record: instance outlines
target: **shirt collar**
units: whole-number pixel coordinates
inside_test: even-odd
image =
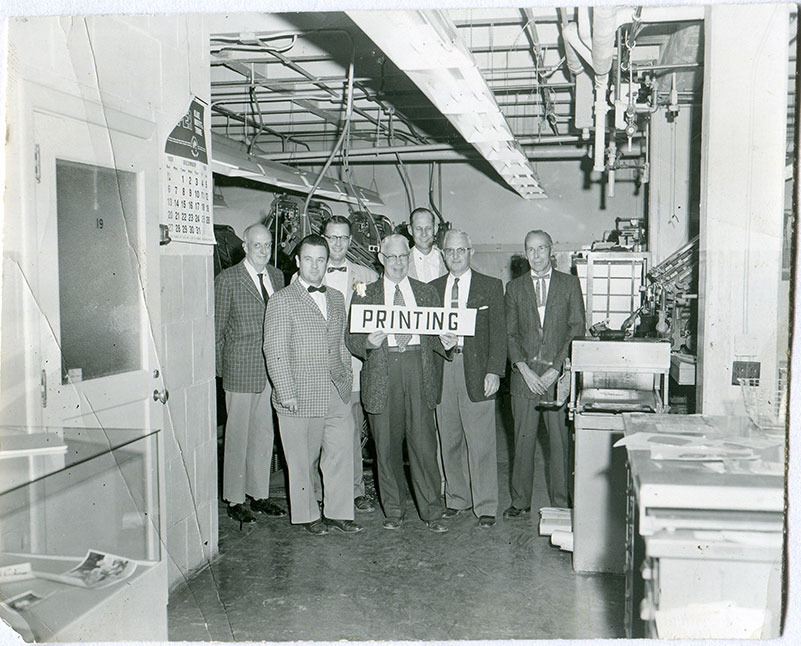
[[[303,279],[301,278],[299,274],[298,275],[298,279],[297,279],[301,286],[307,291],[310,286],[310,283],[308,283]]]
[[[536,274],[533,270],[530,270],[530,275],[532,279],[542,278],[545,279],[550,279],[552,272],[552,267],[548,269],[548,270],[545,274],[541,275]]]
[[[426,259],[432,257],[433,254],[438,251],[437,245],[432,245],[431,249],[428,254],[423,254],[421,250],[416,246],[412,248],[412,252],[421,257]]]
[[[246,256],[245,261],[246,268],[252,275],[256,276],[260,273],[266,274],[267,272],[266,266],[260,271],[256,269],[250,260]]]
[[[385,276],[384,279],[385,285],[393,290],[394,290],[396,284],[400,288],[409,287],[410,289],[410,284],[408,274],[400,282],[396,283],[390,279]]]

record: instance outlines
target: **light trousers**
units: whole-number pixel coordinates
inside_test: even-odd
[[[495,406],[495,400],[475,402],[470,400],[465,383],[463,354],[455,354],[453,360],[444,364],[442,401],[437,410],[445,483],[446,506],[455,509],[472,509],[476,516],[496,516],[498,505],[498,487]]]
[[[339,520],[354,520],[353,489],[353,452],[352,435],[353,421],[350,403],[344,403],[332,382],[328,410],[325,416],[312,418],[278,415],[281,438],[288,470],[290,518],[292,524],[308,523],[321,518],[314,491],[314,473],[318,465],[322,475],[323,513],[328,518]]]
[[[274,432],[272,410],[270,402],[272,390],[268,383],[262,393],[251,393],[225,392],[227,416],[224,445],[223,476],[223,498],[232,504],[244,503],[246,494],[256,499],[269,498],[270,469],[273,450]]]

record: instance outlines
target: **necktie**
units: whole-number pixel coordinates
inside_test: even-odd
[[[459,286],[458,288],[459,279],[457,276],[454,280],[451,293],[451,307],[458,310],[459,304]]]
[[[258,275],[260,282],[262,295],[265,305],[268,301],[269,297],[268,292],[265,285],[264,278],[264,273],[259,273]]]
[[[538,277],[534,276],[534,283],[537,301],[537,306],[541,307],[545,306],[547,295],[547,291],[545,281],[547,277]]]
[[[310,293],[316,292],[325,293],[327,289],[326,285],[322,285],[318,287],[312,286],[314,285],[309,285],[306,290]]]
[[[399,348],[403,349],[407,346],[411,339],[411,334],[396,334],[395,338]],[[405,306],[405,303],[403,295],[398,285],[396,283],[393,301],[393,305],[400,306]]]
[[[331,273],[336,271],[340,271],[344,272],[348,270],[346,266],[337,267],[329,266],[327,269],[327,273]]]

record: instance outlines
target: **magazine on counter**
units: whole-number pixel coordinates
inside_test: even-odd
[[[105,587],[124,580],[131,576],[136,568],[136,562],[130,559],[94,550],[89,550],[81,563],[66,572],[59,574],[44,572],[36,572],[37,577],[86,588],[96,589]]]

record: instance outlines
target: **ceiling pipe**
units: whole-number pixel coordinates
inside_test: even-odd
[[[569,23],[566,8],[558,8],[560,19],[560,32],[562,37],[568,69],[572,74],[577,75],[584,72],[584,68],[576,51],[566,37],[565,30]]]
[[[606,96],[614,49],[615,33],[617,28],[616,21],[616,10],[614,6],[599,5],[594,7],[593,14],[592,43],[592,60],[595,73],[595,122],[594,171],[603,172],[605,168],[605,157],[606,117],[609,107]]]
[[[406,148],[405,151],[389,152],[387,148],[376,149],[368,154],[349,154],[348,163],[352,165],[361,164],[389,164],[398,162],[398,158],[405,163],[423,163],[438,162],[449,163],[479,161],[484,158],[472,148],[443,148],[436,150],[418,150],[429,146],[392,147],[395,148]],[[552,145],[535,147],[524,146],[524,152],[527,158],[532,161],[553,160],[570,160],[587,158],[587,146],[583,145],[575,147],[569,146]],[[279,155],[259,155],[261,159],[299,166],[318,165],[326,160],[323,152],[314,157],[303,152],[293,155],[285,154]],[[643,153],[641,142],[635,142],[631,151],[621,150],[623,157],[640,157]],[[333,160],[332,165],[340,165],[344,161],[339,157]]]

